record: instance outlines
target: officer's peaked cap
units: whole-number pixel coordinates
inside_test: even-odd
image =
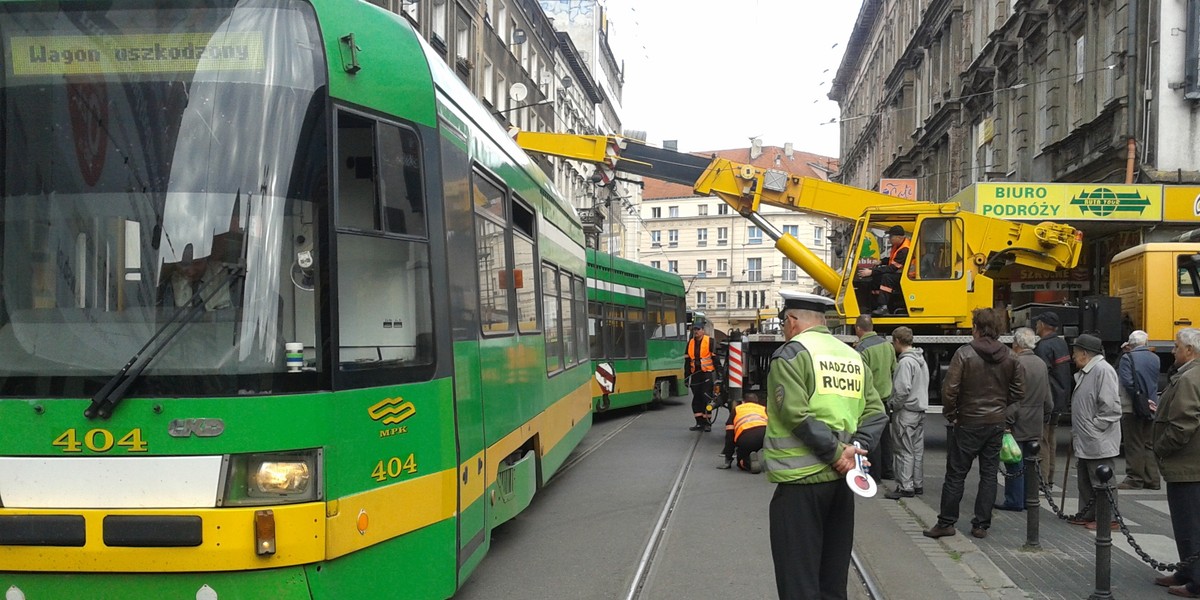
[[[834,309],[835,305],[834,300],[829,298],[809,293],[781,290],[780,294],[784,300],[783,305],[783,310],[792,309],[799,309],[823,313],[830,310]]]

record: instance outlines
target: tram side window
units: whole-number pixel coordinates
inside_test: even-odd
[[[605,306],[605,348],[609,358],[624,358],[628,356],[626,329],[626,320],[625,307],[610,305]]]
[[[661,305],[661,294],[657,292],[646,291],[646,321],[645,336],[649,339],[657,340],[662,338],[659,330]]]
[[[415,153],[418,142],[412,131],[342,112],[338,118],[338,292],[339,362],[343,371],[359,371],[377,369],[408,369],[432,365],[434,355],[430,284],[429,248],[422,219],[402,219],[407,225],[400,227],[396,212],[383,210],[393,193],[406,197],[391,204],[412,207],[414,198],[408,196],[423,189],[418,161],[415,168],[383,168],[377,173],[374,168],[387,162],[378,158],[384,153],[407,147]],[[433,370],[426,367],[412,373],[407,380],[427,377]]]
[[[575,329],[577,360],[581,362],[587,361],[590,350],[588,336],[587,296],[584,280],[579,277],[573,277],[573,322]]]
[[[559,336],[563,344],[564,365],[569,367],[577,362],[577,354],[573,323],[573,292],[572,285],[573,279],[570,274],[564,270],[559,274],[560,308],[559,313],[561,320],[559,324]],[[547,318],[546,329],[548,330],[554,324]]]
[[[476,257],[479,279],[480,319],[484,334],[511,332],[509,290],[512,286],[507,250],[505,221],[507,214],[504,190],[476,172],[472,179],[472,196],[476,211]]]
[[[645,318],[646,310],[635,307],[629,307],[626,311],[628,326],[626,330],[629,352],[629,357],[641,358],[646,356],[646,338],[645,334],[646,328]]]
[[[676,306],[676,311],[674,311],[674,331],[671,336],[672,340],[686,340],[688,337],[688,309],[684,304],[684,299],[682,295],[675,299],[674,304]]]
[[[606,358],[604,344],[604,322],[603,313],[604,305],[598,302],[592,301],[588,301],[588,322],[590,346],[590,354],[592,359],[602,359]]]
[[[516,294],[517,319],[519,331],[523,333],[538,332],[537,314],[536,273],[534,269],[536,262],[534,243],[535,235],[533,224],[535,220],[533,211],[515,195],[511,205],[512,224],[514,232],[512,236],[513,250],[513,284]],[[547,321],[547,330],[552,321]]]
[[[563,365],[562,339],[559,325],[560,303],[558,284],[558,272],[556,267],[548,263],[542,263],[543,289],[543,311],[545,318],[545,328],[544,332],[546,363],[547,372],[553,373],[562,369]]]

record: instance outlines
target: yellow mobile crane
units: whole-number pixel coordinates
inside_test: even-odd
[[[689,186],[700,196],[716,195],[769,235],[783,254],[834,296],[839,314],[849,320],[870,309],[856,293],[854,282],[860,256],[880,252],[877,233],[899,224],[911,237],[910,253],[900,276],[904,307],[895,313],[875,317],[875,323],[886,329],[904,324],[925,335],[965,334],[971,326],[972,309],[994,306],[993,274],[1010,264],[1052,271],[1076,267],[1079,259],[1082,234],[1071,226],[1047,222],[1034,225],[1006,221],[965,211],[956,203],[930,203],[905,200],[880,193],[719,158],[708,158],[654,147],[623,137],[529,132],[517,132],[515,141],[527,151],[587,162],[597,166],[600,183],[608,183],[616,170]],[[842,270],[835,270],[792,236],[777,229],[757,211],[765,205],[851,221],[855,224]]]

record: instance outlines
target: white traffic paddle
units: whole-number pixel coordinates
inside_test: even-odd
[[[869,469],[863,465],[863,454],[855,454],[855,467],[847,472],[845,477],[847,485],[857,495],[869,498],[874,496],[877,491],[877,486],[873,478],[869,476]],[[861,445],[857,441],[853,443],[856,448],[861,449]]]

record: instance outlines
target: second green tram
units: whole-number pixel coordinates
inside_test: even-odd
[[[593,368],[598,372],[592,383],[592,402],[596,411],[661,402],[665,397],[683,393],[683,369],[687,335],[685,317],[685,289],[680,276],[615,256],[587,249],[588,330]],[[611,372],[612,391],[607,393],[601,381]]]

